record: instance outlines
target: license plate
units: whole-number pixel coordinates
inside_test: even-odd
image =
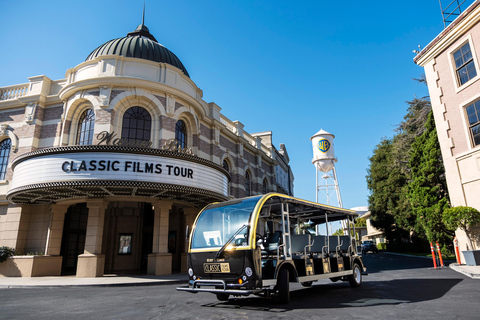
[[[204,272],[207,273],[230,273],[229,263],[204,263]]]

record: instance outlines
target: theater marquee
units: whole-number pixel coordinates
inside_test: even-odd
[[[135,196],[160,197],[167,195],[174,198],[195,198],[197,202],[207,202],[226,200],[228,193],[228,173],[221,167],[209,161],[190,155],[156,149],[147,149],[110,146],[76,146],[45,149],[22,156],[15,160],[12,167],[14,172],[12,182],[12,187],[6,196],[9,200],[16,203],[43,203],[71,197],[88,196],[118,196],[127,194]]]

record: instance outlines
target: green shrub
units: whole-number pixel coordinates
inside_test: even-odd
[[[386,250],[387,248],[387,244],[384,242],[380,243],[379,242],[377,246],[378,250]]]
[[[15,249],[9,247],[3,246],[1,247],[0,248],[0,263],[2,263],[7,260],[7,258],[14,255]]]

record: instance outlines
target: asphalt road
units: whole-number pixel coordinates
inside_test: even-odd
[[[416,258],[411,258],[380,253],[364,255],[364,260],[370,274],[364,277],[362,286],[358,288],[351,288],[348,283],[323,281],[310,288],[304,288],[299,285],[293,285],[290,305],[280,305],[271,300],[255,297],[233,299],[226,302],[219,302],[214,295],[206,293],[193,294],[175,291],[176,285],[145,286],[131,287],[93,287],[23,288],[0,289],[0,319],[423,319],[480,319],[480,280],[471,279],[449,269],[433,269],[431,260]]]

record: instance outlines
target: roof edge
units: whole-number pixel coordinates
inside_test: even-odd
[[[475,19],[466,20],[467,17],[472,17],[470,14],[477,9],[480,10],[480,0],[477,0],[473,3],[459,16],[447,27],[441,32],[423,49],[415,56],[413,60],[415,64],[423,67],[430,59],[434,52],[443,51],[446,45],[456,40],[452,37],[453,29],[461,28],[462,26],[468,30],[471,26],[473,24],[480,20],[480,15]]]

